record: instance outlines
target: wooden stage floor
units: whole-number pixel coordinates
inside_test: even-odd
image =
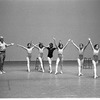
[[[55,69],[55,65],[53,63],[53,72],[52,74],[48,73],[48,64],[45,64],[45,71],[44,73],[40,72],[36,72],[38,71],[34,70],[34,66],[35,65],[31,64],[31,72],[29,73],[28,74],[26,64],[18,63],[13,64],[11,63],[7,64],[7,62],[4,66],[4,70],[7,72],[4,74],[0,75],[0,98],[100,98],[100,66],[97,67],[97,72],[99,77],[97,79],[93,79],[93,69],[83,69],[83,73],[84,75],[80,77],[77,76],[78,72],[77,68],[77,63],[72,62],[68,64],[64,64],[63,71],[65,73],[55,75],[54,73]]]

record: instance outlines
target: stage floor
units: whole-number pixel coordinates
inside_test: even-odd
[[[5,64],[4,66],[4,70],[7,72],[4,74],[0,75],[0,98],[100,98],[100,64],[97,69],[98,75],[99,76],[97,79],[93,79],[93,69],[83,69],[83,73],[84,75],[80,77],[76,76],[78,75],[78,68],[76,63],[71,62],[70,64],[64,64],[63,71],[65,73],[56,75],[54,74],[55,70],[55,66],[53,63],[53,72],[52,74],[48,73],[48,64],[45,64],[45,73],[39,72],[38,73],[35,69],[34,71],[34,65],[31,64],[31,72],[29,73],[28,74],[26,64],[16,64],[18,63],[12,64]]]

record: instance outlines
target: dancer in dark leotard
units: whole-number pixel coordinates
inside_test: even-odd
[[[52,62],[53,54],[54,50],[58,49],[53,47],[53,43],[50,43],[48,47],[46,47],[48,51],[48,59],[49,65],[50,73],[52,73]]]

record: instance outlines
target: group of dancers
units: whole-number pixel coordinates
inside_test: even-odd
[[[60,71],[61,75],[63,72],[62,68],[63,66],[63,53],[66,47],[68,46],[69,42],[71,42],[77,49],[79,53],[79,56],[77,60],[78,64],[78,76],[82,76],[83,75],[82,73],[82,69],[84,58],[84,52],[89,44],[91,45],[93,52],[93,58],[92,60],[94,72],[94,78],[95,78],[99,77],[97,75],[97,70],[96,70],[98,62],[99,58],[98,60],[98,56],[100,49],[99,44],[92,45],[94,44],[92,43],[90,38],[88,38],[88,43],[85,45],[81,43],[80,43],[78,47],[73,40],[69,39],[65,45],[64,46],[62,42],[61,41],[61,39],[58,43],[58,44],[57,46],[56,40],[57,39],[53,38],[54,42],[54,46],[53,43],[49,43],[48,47],[47,45],[46,47],[43,43],[39,42],[38,44],[34,44],[33,42],[28,43],[27,46],[28,47],[22,46],[24,45],[17,44],[17,46],[23,48],[25,51],[26,49],[27,55],[26,59],[27,61],[27,68],[29,73],[30,71],[30,63],[32,56],[32,52],[34,48],[38,49],[39,53],[38,58],[40,62],[40,67],[41,65],[42,72],[45,72],[43,65],[43,55],[44,49],[47,49],[48,51],[47,60],[48,58],[49,66],[49,72],[52,73],[52,67],[53,53],[56,49],[58,53],[58,56],[56,62],[55,75],[58,74],[58,68],[59,66],[58,66],[60,62]],[[5,73],[3,69],[4,61],[5,61],[6,49],[7,47],[15,45],[13,44],[15,43],[8,44],[4,42],[4,40],[3,36],[0,36],[0,74],[1,74]]]

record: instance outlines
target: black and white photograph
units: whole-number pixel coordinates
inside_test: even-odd
[[[4,98],[7,99],[20,99],[18,98],[25,99],[67,99],[95,99],[100,98],[100,0],[0,0],[0,99]]]

